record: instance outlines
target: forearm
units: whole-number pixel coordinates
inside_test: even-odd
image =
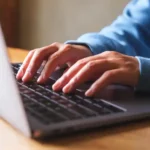
[[[132,0],[134,1],[130,2],[124,10],[123,14],[114,21],[110,26],[106,27],[98,33],[88,33],[83,35],[76,40],[74,41],[69,41],[66,43],[77,44],[84,44],[88,46],[92,52],[94,54],[98,54],[102,52],[107,50],[111,50],[119,52],[125,54],[133,56],[137,56],[150,57],[150,42],[147,41],[150,39],[150,21],[149,17],[150,11],[150,1],[148,0]]]
[[[108,51],[116,51],[127,55],[134,56],[138,59],[139,63],[140,77],[139,82],[136,88],[138,90],[149,90],[150,92],[150,59],[147,57],[150,57],[150,15],[150,0],[132,0],[127,6],[124,10],[123,14],[116,19],[110,26],[106,27],[98,33],[91,33],[85,34],[80,37],[75,41],[70,41],[67,43],[76,44],[80,44],[88,46],[90,50],[91,50],[93,54],[98,54],[107,50]]]

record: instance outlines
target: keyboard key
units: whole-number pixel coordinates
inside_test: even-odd
[[[40,110],[34,109],[32,108],[34,107],[26,107],[26,111],[41,122],[45,124],[46,125],[55,123],[65,121],[63,119],[58,117],[57,115],[57,117],[55,116],[55,118],[51,116],[54,116],[54,115],[44,109],[40,109],[41,112],[40,113],[36,112]],[[44,112],[44,116],[43,114]]]
[[[96,116],[95,115],[95,114],[90,111],[89,111],[82,107],[78,105],[69,104],[68,107],[70,109],[78,113],[84,117]]]
[[[104,114],[108,114],[109,113],[105,111],[104,112],[102,107],[98,107],[94,105],[93,105],[90,103],[89,103],[83,99],[79,99],[78,97],[73,97],[73,99],[72,100],[78,104],[79,104],[90,109],[97,114],[104,115]]]
[[[20,90],[21,96],[24,104],[27,111],[28,112],[34,116],[40,121],[41,121],[45,124],[49,124],[69,120],[85,118],[101,115],[105,115],[111,113],[124,112],[118,108],[107,103],[100,99],[89,98],[85,97],[84,92],[85,91],[80,90],[76,90],[75,93],[69,94],[64,94],[62,91],[56,92],[52,90],[52,86],[55,82],[53,79],[49,78],[46,84],[41,85],[37,84],[36,80],[37,80],[39,74],[38,72],[30,82],[25,84],[21,81],[17,81],[19,90]],[[14,73],[17,73],[19,68],[21,64],[14,64],[13,67]]]
[[[118,112],[122,112],[124,111],[116,107],[111,105],[112,104],[107,103],[102,100],[98,99],[94,99],[93,102],[93,103],[103,107],[104,108],[105,108],[112,113]]]

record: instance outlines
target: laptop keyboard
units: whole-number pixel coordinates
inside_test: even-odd
[[[22,81],[17,81],[18,88],[19,88],[23,103],[26,111],[37,119],[44,124],[48,125],[54,123],[63,122],[63,121],[79,119],[92,117],[97,116],[109,115],[115,113],[124,112],[123,110],[110,104],[109,104],[104,101],[100,99],[89,98],[85,97],[83,92],[77,90],[72,94],[65,94],[62,92],[54,92],[52,89],[52,85],[53,85],[55,81],[53,79],[49,78],[46,84],[42,85],[36,83],[37,77],[38,79],[39,74],[37,72],[37,74],[33,79],[33,80],[27,83],[22,83]],[[21,64],[13,64],[12,66],[14,73],[15,76],[19,69]]]

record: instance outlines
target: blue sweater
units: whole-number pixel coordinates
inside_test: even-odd
[[[107,50],[111,50],[119,52],[127,55],[134,56],[138,59],[139,63],[140,77],[139,82],[136,88],[137,90],[144,91],[150,91],[150,0],[133,0],[128,4],[124,10],[122,15],[121,15],[110,25],[101,30],[100,32],[96,33],[89,33],[85,34],[80,37],[75,41],[67,41],[67,43],[74,44],[80,44],[87,45],[90,49],[94,55],[95,55]]]

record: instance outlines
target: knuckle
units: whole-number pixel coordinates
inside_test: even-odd
[[[110,60],[108,59],[104,59],[100,62],[103,64],[108,64]]]
[[[111,55],[114,55],[119,54],[117,52],[113,51],[110,52]]]
[[[43,55],[45,52],[46,51],[48,50],[46,49],[44,49],[40,48],[42,49],[38,49],[35,51],[35,55],[39,57]]]
[[[37,50],[35,48],[34,50],[30,50],[28,54],[30,55],[35,54],[33,53]]]
[[[76,62],[77,67],[78,66],[82,66],[86,64],[86,61],[83,59],[79,60]]]
[[[110,71],[106,71],[104,74],[106,78],[112,78],[114,76],[114,72]]]
[[[116,55],[117,52],[113,51],[106,51],[104,52],[103,53],[103,54],[108,55]]]
[[[84,65],[88,63],[88,59],[87,58],[83,58],[81,59],[80,59],[76,62],[80,62],[79,63]]]
[[[52,60],[50,61],[54,60],[53,61],[59,58],[59,55],[57,53],[53,55],[48,58],[48,60]]]
[[[35,55],[40,55],[42,52],[42,50],[38,49],[35,51]]]
[[[103,52],[104,55],[108,55],[112,52],[108,51]]]
[[[91,61],[87,63],[87,67],[90,69],[94,67],[96,63],[94,62],[96,61]]]
[[[67,51],[71,49],[72,49],[72,45],[68,44],[66,44],[63,46],[63,50]]]
[[[59,42],[55,42],[50,45],[53,47],[58,47],[59,44],[60,46],[60,43]]]
[[[76,77],[72,79],[71,82],[72,84],[76,84],[79,80],[79,77]]]

